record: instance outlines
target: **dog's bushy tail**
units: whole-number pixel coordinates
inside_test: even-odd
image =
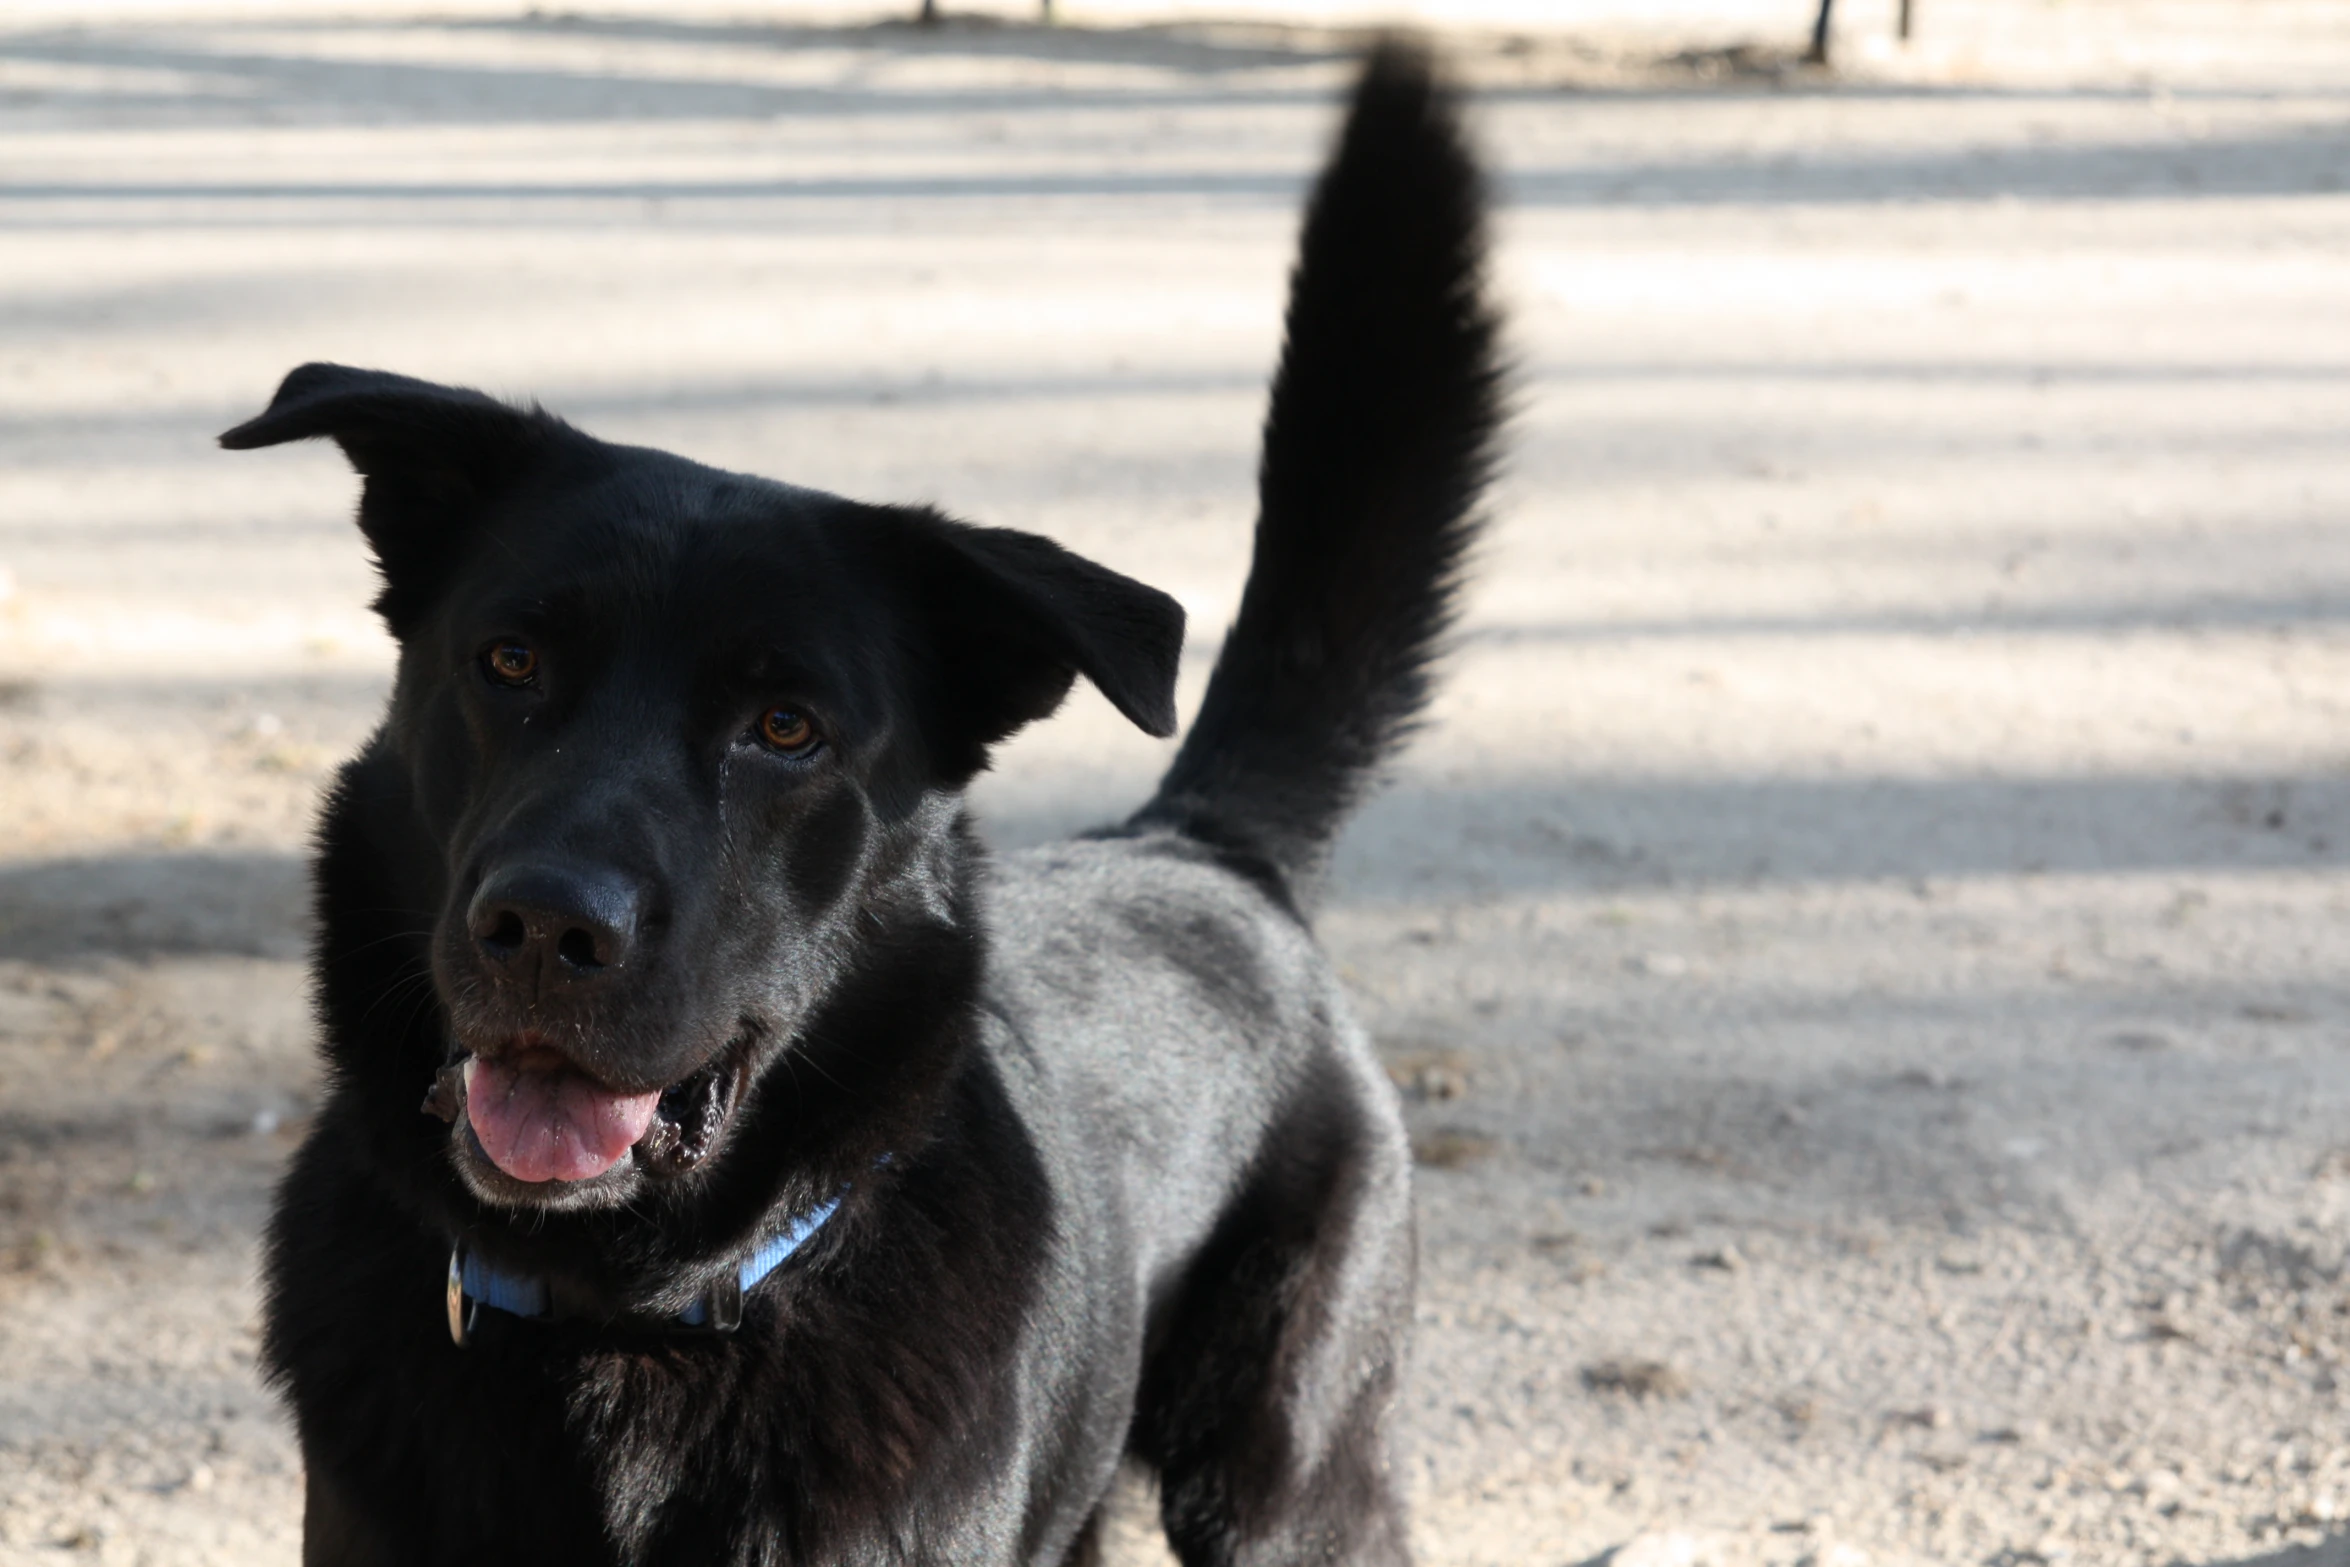
[[[1169,825],[1271,871],[1290,895],[1305,898],[1339,826],[1378,768],[1412,729],[1430,693],[1432,660],[1451,621],[1464,555],[1477,531],[1476,507],[1493,465],[1502,404],[1495,314],[1485,299],[1483,186],[1449,97],[1423,51],[1391,41],[1370,56],[1334,155],[1309,206],[1265,431],[1252,571],[1195,723],[1138,825]]]

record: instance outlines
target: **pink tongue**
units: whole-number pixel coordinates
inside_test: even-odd
[[[660,1099],[659,1091],[630,1095],[603,1090],[583,1074],[568,1068],[525,1070],[508,1063],[469,1058],[464,1067],[468,1119],[484,1151],[501,1170],[522,1182],[579,1181],[602,1174],[618,1163],[646,1131]]]

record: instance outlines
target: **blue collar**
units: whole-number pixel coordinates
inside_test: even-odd
[[[743,1297],[805,1245],[840,1208],[845,1189],[755,1249],[730,1276],[722,1275],[687,1310],[670,1317],[622,1317],[645,1326],[730,1332],[739,1324]],[[544,1277],[504,1271],[469,1253],[461,1242],[451,1253],[447,1286],[448,1323],[452,1339],[460,1348],[469,1343],[481,1305],[524,1318],[595,1314],[587,1311],[556,1310],[555,1292]]]

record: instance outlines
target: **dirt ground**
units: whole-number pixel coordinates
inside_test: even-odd
[[[1422,1558],[1452,1565],[2350,1562],[2350,430],[2350,28],[2329,5],[1925,2],[1906,52],[1857,4],[1835,80],[1716,32],[1461,39],[1506,203],[1501,238],[1524,412],[1442,713],[1348,840],[1323,925],[1408,1096],[1420,1154],[1425,1276],[1407,1419]],[[297,1554],[299,1459],[254,1366],[254,1243],[272,1181],[317,1095],[301,976],[303,840],[321,779],[369,728],[386,676],[345,470],[330,449],[227,456],[209,443],[301,359],[336,358],[537,396],[598,432],[825,487],[1039,529],[1181,595],[1195,616],[1194,694],[1244,570],[1254,437],[1296,209],[1345,69],[1330,37],[1263,30],[826,29],[570,18],[66,23],[0,25],[0,1562],[280,1563]],[[1123,810],[1165,758],[1089,693],[1011,749],[978,798],[992,836],[1019,845]]]

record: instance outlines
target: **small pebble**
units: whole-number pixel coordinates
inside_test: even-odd
[[[1886,1418],[1888,1424],[1934,1430],[1945,1429],[1952,1421],[1947,1410],[1936,1404],[1913,1409],[1891,1412]]]
[[[1592,1391],[1620,1392],[1639,1399],[1683,1397],[1690,1391],[1690,1383],[1680,1371],[1662,1360],[1610,1359],[1587,1366],[1583,1372],[1583,1381]]]

